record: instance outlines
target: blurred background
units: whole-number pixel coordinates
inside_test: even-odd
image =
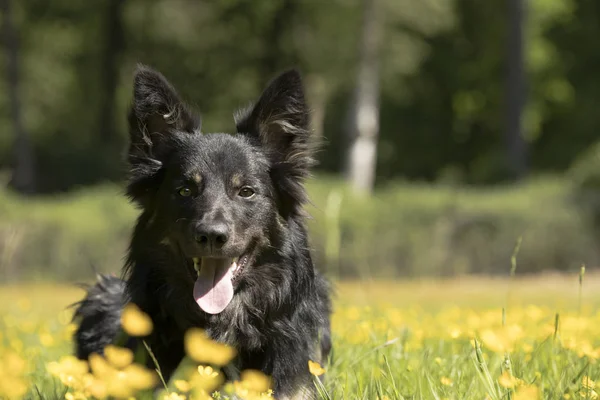
[[[268,81],[283,69],[296,66],[303,72],[312,113],[312,129],[324,142],[315,176],[309,183],[312,244],[319,267],[332,277],[348,279],[442,277],[470,274],[509,275],[512,255],[517,251],[517,274],[578,270],[583,265],[593,270],[599,261],[600,211],[600,3],[596,0],[241,0],[203,1],[181,0],[0,0],[2,50],[0,103],[0,282],[91,279],[95,270],[118,273],[137,211],[123,196],[126,115],[135,65],[140,61],[160,70],[203,115],[203,130],[234,132],[233,112],[254,100]]]

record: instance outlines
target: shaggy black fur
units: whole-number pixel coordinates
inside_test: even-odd
[[[104,346],[114,341],[120,330],[120,313],[125,302],[134,302],[154,320],[154,331],[146,340],[156,356],[164,374],[169,377],[184,356],[183,339],[185,330],[200,326],[214,339],[234,346],[238,351],[236,369],[258,369],[273,377],[277,398],[313,398],[315,390],[307,365],[309,359],[325,363],[331,349],[329,285],[314,267],[309,248],[303,206],[307,199],[303,183],[314,163],[307,111],[301,77],[296,70],[284,72],[271,82],[255,104],[235,116],[236,134],[200,133],[200,119],[181,99],[163,75],[145,66],[139,66],[135,74],[133,103],[129,114],[130,144],[128,155],[130,174],[127,194],[142,210],[132,236],[122,280],[103,276],[79,304],[75,316],[81,322],[75,336],[77,356],[85,360],[92,352],[102,353]],[[201,309],[192,296],[196,275],[192,259],[245,257],[244,265],[233,278],[234,298],[221,313],[209,314]]]

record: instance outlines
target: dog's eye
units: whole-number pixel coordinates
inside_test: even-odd
[[[183,186],[185,187],[181,187],[178,192],[180,196],[185,197],[187,197],[191,196],[192,192],[192,190],[188,187]]]
[[[248,198],[252,197],[255,193],[253,189],[248,187],[243,187],[239,192],[239,196],[243,197],[244,198]]]

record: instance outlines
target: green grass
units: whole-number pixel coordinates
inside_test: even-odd
[[[465,278],[446,280],[397,281],[353,281],[336,285],[335,313],[333,318],[334,356],[331,364],[324,366],[327,371],[322,398],[341,399],[491,399],[526,399],[596,398],[593,390],[586,390],[585,384],[600,377],[597,360],[600,356],[600,314],[596,311],[600,303],[600,276],[586,275],[580,288],[577,274],[541,276],[515,279]],[[69,314],[64,307],[80,298],[84,292],[70,285],[7,285],[0,289],[0,356],[9,349],[16,350],[32,369],[22,377],[29,387],[31,398],[55,398],[62,398],[65,388],[43,368],[47,362],[54,361],[71,352]],[[540,397],[523,397],[527,387],[539,391]],[[0,377],[0,389],[7,384],[6,369]]]

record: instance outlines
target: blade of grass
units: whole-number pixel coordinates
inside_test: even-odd
[[[165,381],[159,364],[151,349],[144,339],[142,342],[147,350],[156,368],[155,369],[163,384],[167,392],[169,394],[169,390],[166,382]]]

